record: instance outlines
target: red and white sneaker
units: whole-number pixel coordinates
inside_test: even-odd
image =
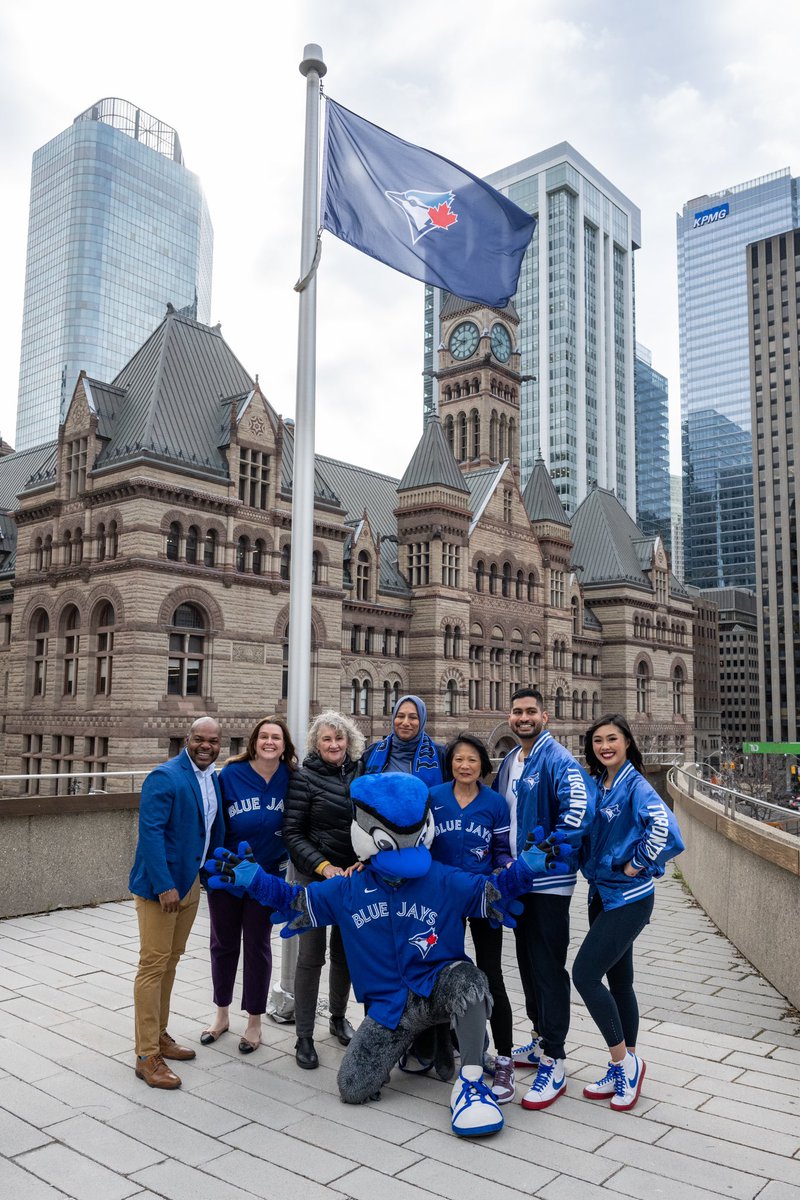
[[[615,1094],[616,1064],[609,1061],[607,1072],[600,1080],[586,1085],[583,1090],[583,1096],[588,1099],[593,1100],[597,1099],[604,1100],[609,1100]]]
[[[511,1058],[515,1067],[538,1069],[539,1064],[542,1052],[541,1045],[541,1039],[534,1033],[530,1042],[512,1050]]]
[[[640,1094],[642,1084],[646,1071],[646,1064],[637,1056],[628,1052],[622,1062],[614,1064],[614,1094],[610,1100],[610,1107],[616,1111],[622,1112],[631,1110],[637,1102]]]
[[[529,1110],[536,1110],[543,1109],[554,1103],[556,1099],[566,1091],[565,1060],[556,1060],[542,1054],[537,1072],[536,1078],[521,1102],[522,1107]]]

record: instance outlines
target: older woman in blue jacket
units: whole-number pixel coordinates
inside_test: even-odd
[[[636,1105],[647,1066],[636,1053],[639,1012],[633,985],[633,944],[650,919],[653,908],[655,880],[664,874],[666,862],[684,849],[676,819],[645,779],[642,757],[625,716],[615,713],[598,720],[585,734],[585,760],[597,787],[595,816],[581,853],[581,869],[589,883],[589,931],[576,957],[572,974],[573,982],[608,1045],[610,1059],[605,1077],[584,1087],[585,1098],[609,1100],[611,1109],[626,1111]]]

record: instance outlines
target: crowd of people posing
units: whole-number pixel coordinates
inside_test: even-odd
[[[426,786],[433,829],[432,860],[472,875],[496,879],[535,843],[543,848],[540,863],[558,858],[559,870],[537,872],[516,903],[515,946],[531,1040],[514,1048],[512,1011],[503,978],[503,926],[483,915],[468,916],[474,962],[487,979],[494,1054],[484,1053],[482,1068],[464,1081],[463,1104],[479,1091],[481,1104],[500,1106],[516,1099],[516,1071],[527,1069],[523,1108],[537,1110],[550,1106],[567,1090],[566,1045],[570,1021],[569,908],[579,870],[588,881],[589,929],[573,963],[572,980],[608,1047],[608,1067],[600,1079],[583,1087],[584,1096],[625,1112],[637,1103],[646,1067],[637,1050],[639,1014],[634,988],[633,947],[653,911],[655,880],[683,847],[674,817],[645,778],[641,754],[624,715],[604,715],[585,732],[584,767],[549,733],[544,698],[535,688],[520,688],[512,695],[509,725],[519,745],[504,758],[491,785],[492,765],[482,740],[465,731],[444,748],[426,734],[426,705],[418,695],[402,696],[393,709],[391,733],[365,750],[363,736],[349,717],[329,710],[313,720],[301,764],[284,719],[268,715],[254,727],[244,752],[228,761],[219,773],[226,848],[234,858],[246,842],[248,854],[267,876],[289,876],[303,888],[304,904],[310,910],[320,882],[363,870],[351,839],[353,782],[363,775],[395,773],[415,776]],[[258,1048],[270,990],[272,913],[243,887],[209,888],[214,1019],[199,1040],[208,1045],[227,1032],[240,951],[243,955],[242,1007],[248,1018],[238,1048],[245,1055]],[[329,1031],[345,1047],[355,1035],[346,1012],[352,980],[339,925],[319,922],[301,935],[294,985],[297,1064],[307,1070],[320,1065],[314,1039],[321,971],[329,956]],[[420,1039],[401,1056],[400,1069],[424,1072],[434,1066],[430,1040]]]

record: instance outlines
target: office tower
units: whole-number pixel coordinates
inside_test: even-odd
[[[800,598],[798,594],[798,553],[797,520],[800,497],[796,448],[800,446],[800,352],[800,227],[761,240],[748,247],[748,278],[753,445],[756,474],[756,593],[760,599],[758,616],[761,711],[761,741],[797,742],[800,701]]]
[[[643,532],[649,535],[659,534],[667,552],[671,552],[671,497],[669,456],[668,380],[653,368],[651,351],[636,342],[634,402],[636,438],[635,460],[636,466],[636,523]]]
[[[700,588],[731,586],[754,588],[755,576],[748,313],[748,271],[746,247],[752,242],[798,225],[798,182],[787,169],[687,202],[677,219],[682,430],[683,450],[685,579]]]
[[[633,252],[641,242],[639,209],[565,141],[540,153],[487,176],[487,181],[539,220],[526,255],[513,304],[520,318],[518,349],[521,355],[520,434],[520,468],[523,487],[540,451],[565,509],[570,516],[594,484],[613,490],[632,516],[636,513],[634,418],[634,287]],[[434,377],[442,294],[428,287],[425,302],[425,410],[427,415],[436,409]]]
[[[680,583],[684,582],[684,561],[683,502],[683,483],[681,475],[670,475],[671,525],[671,545],[672,549],[671,560],[672,571]]]
[[[77,116],[72,125],[36,151],[33,158],[16,438],[18,451],[54,438],[82,368],[93,378],[112,379],[159,323],[168,303],[205,323],[209,321],[213,236],[207,206],[197,177],[186,169],[177,132],[127,101],[107,97]]]

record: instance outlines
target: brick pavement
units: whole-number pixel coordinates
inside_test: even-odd
[[[800,1198],[800,1037],[783,998],[738,955],[673,878],[659,884],[654,920],[637,944],[637,988],[643,1014],[640,1047],[649,1067],[640,1102],[631,1114],[617,1114],[580,1096],[583,1082],[597,1077],[605,1062],[601,1040],[578,1001],[573,1007],[568,1092],[547,1112],[526,1112],[518,1105],[505,1106],[506,1129],[494,1138],[468,1143],[449,1134],[449,1085],[395,1073],[380,1102],[354,1108],[339,1103],[334,1077],[343,1050],[327,1036],[327,1022],[318,1024],[319,1071],[300,1071],[293,1060],[294,1029],[265,1022],[265,1045],[245,1060],[236,1050],[243,1023],[188,1064],[178,1064],[184,1088],[171,1094],[148,1089],[133,1073],[131,985],[139,947],[133,905],[125,902],[0,922],[0,1196],[23,1200],[123,1200],[240,1200],[251,1197],[291,1200],[426,1200],[438,1198],[605,1200],[609,1197],[788,1200]],[[202,908],[176,982],[171,1033],[193,1045],[211,1015],[207,916]],[[528,1037],[509,933],[506,975],[521,1042]],[[585,892],[581,888],[573,904],[575,942],[585,927]]]

